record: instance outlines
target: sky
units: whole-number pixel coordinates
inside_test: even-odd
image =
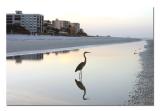
[[[101,35],[103,36],[108,35],[120,37],[127,37],[148,38],[153,38],[153,1],[151,0],[6,0],[4,1],[5,11],[7,13],[14,13],[16,9],[17,10],[20,10],[24,12],[22,13],[36,13],[44,15],[44,19],[47,20],[54,20],[57,18],[61,20],[67,20],[72,22],[76,22],[80,23],[81,26],[88,35]]]

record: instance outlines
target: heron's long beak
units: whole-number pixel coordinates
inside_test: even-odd
[[[88,53],[92,53],[90,52],[85,52]]]

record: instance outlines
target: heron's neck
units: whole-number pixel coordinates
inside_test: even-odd
[[[85,52],[84,54],[84,58],[85,58],[84,62],[86,63],[87,59],[86,58]]]
[[[83,100],[86,100],[85,96],[86,94],[86,89],[84,89]]]

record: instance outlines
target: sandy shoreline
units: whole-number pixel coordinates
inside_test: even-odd
[[[135,86],[135,90],[133,92],[130,96],[130,100],[128,102],[129,105],[148,105],[146,106],[150,105],[154,105],[154,48],[153,44],[154,46],[153,40],[148,40],[147,43],[146,47],[145,45],[146,50],[144,52],[140,53],[141,60],[142,62],[142,66],[143,70],[137,75],[137,82]]]
[[[77,38],[69,37],[71,38],[57,37],[53,38],[49,37],[44,38],[43,36],[38,37],[27,36],[29,37],[25,36],[21,37],[22,38],[11,36],[13,37],[7,37],[7,46],[11,51],[8,51],[8,49],[7,50],[7,54],[9,57],[11,53],[11,56],[16,55],[21,55],[29,53],[41,53],[53,51],[57,51],[62,50],[62,51],[67,49],[72,50],[79,48],[88,47],[86,46],[91,46],[96,45],[94,46],[105,44],[113,44],[120,43],[135,42],[139,40],[140,39],[120,38]],[[125,102],[125,105],[136,106],[150,106],[154,105],[154,51],[154,44],[153,40],[147,40],[147,44],[145,45],[145,49],[142,53],[141,51],[138,56],[140,56],[140,60],[139,60],[142,65],[142,70],[138,73],[136,73],[136,80],[134,84],[133,89],[129,95],[129,100]],[[41,45],[46,47],[44,48],[39,48],[37,47]],[[19,47],[17,52],[12,50],[17,50],[13,48]],[[26,47],[21,47],[23,46],[24,43]],[[26,50],[23,50],[21,49],[26,48]],[[44,44],[42,44],[40,43],[44,42]],[[48,47],[48,43],[50,43],[50,44]],[[31,43],[35,43],[36,44],[31,44]],[[47,48],[50,47],[51,47],[51,49]],[[22,42],[23,44],[19,44]],[[78,44],[80,45],[76,45],[76,43]]]
[[[104,37],[105,38],[95,37],[87,37],[89,38],[81,37],[69,37],[57,36],[59,37],[51,36],[37,36],[19,35],[7,35],[7,56],[22,55],[26,54],[43,53],[53,51],[60,51],[70,49],[75,49],[78,47],[88,46],[95,45],[110,44],[121,43],[138,41],[141,39],[130,38],[111,37],[110,38]]]

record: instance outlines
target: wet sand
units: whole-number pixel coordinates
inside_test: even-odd
[[[48,51],[58,51],[65,50],[67,47],[68,49],[82,46],[96,45],[107,44],[123,43],[126,42],[130,42],[139,41],[140,39],[131,38],[109,37],[73,37],[55,36],[39,36],[21,35],[7,35],[7,56],[21,55],[26,54],[43,53],[44,53]]]
[[[143,72],[142,70],[137,76],[137,81],[135,85],[134,90],[129,96],[131,96],[128,98],[130,98],[128,102],[129,105],[135,105],[144,106],[142,105],[149,106],[147,105],[151,106],[154,105],[154,45],[153,40],[148,40],[147,43],[146,47],[145,45],[146,50],[144,52],[140,53],[140,57],[141,57]]]

